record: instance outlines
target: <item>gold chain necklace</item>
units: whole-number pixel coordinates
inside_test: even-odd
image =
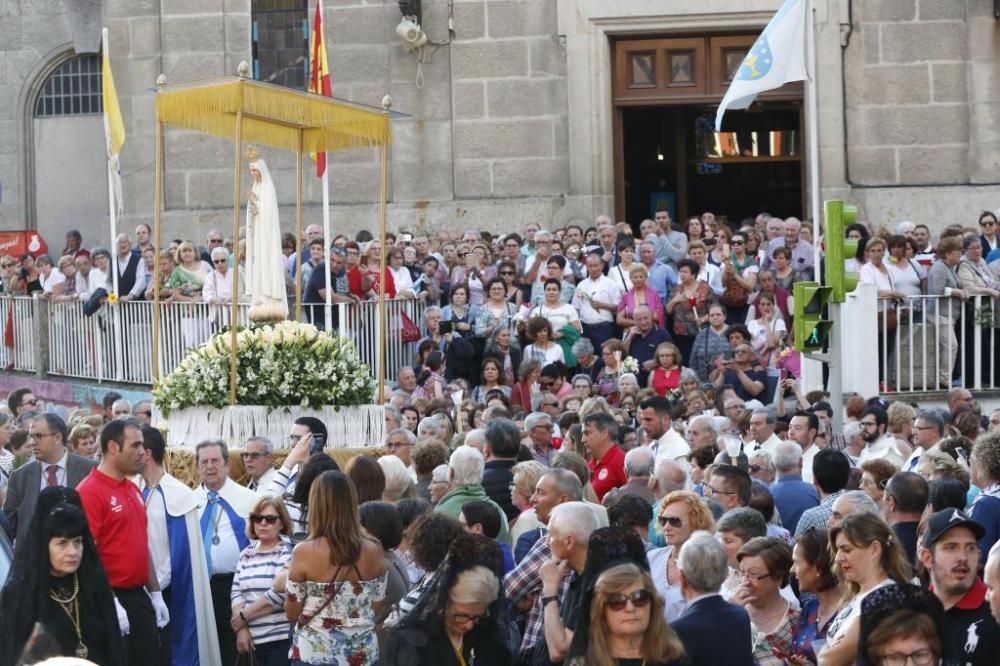
[[[82,629],[80,620],[79,601],[78,597],[79,593],[79,583],[77,574],[74,572],[74,586],[72,594],[67,598],[63,598],[57,595],[55,590],[50,589],[50,596],[60,607],[67,616],[73,625],[78,641],[75,651],[75,655],[82,659],[88,658],[88,650],[82,639]],[[72,606],[72,613],[69,607]]]

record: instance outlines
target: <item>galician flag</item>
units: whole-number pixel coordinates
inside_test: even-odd
[[[322,0],[317,0],[316,10],[313,28],[310,40],[310,76],[308,88],[308,92],[332,98],[332,86],[325,45],[323,11]],[[323,177],[326,167],[326,153],[321,153],[313,156],[317,164],[317,177]]]
[[[108,36],[108,31],[105,27],[102,32],[102,73],[103,117],[107,150],[107,157],[110,166],[109,173],[112,180],[112,187],[115,211],[120,214],[123,207],[118,157],[125,139],[125,128],[111,69]]]
[[[808,0],[786,0],[782,6],[764,29],[743,60],[717,110],[715,129],[720,132],[724,113],[728,109],[747,109],[759,93],[776,89],[789,82],[807,79],[806,46]]]

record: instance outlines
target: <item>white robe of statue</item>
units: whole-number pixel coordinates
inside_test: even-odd
[[[248,199],[246,223],[246,245],[247,249],[246,270],[246,282],[251,304],[248,317],[254,321],[287,319],[288,311],[285,284],[284,258],[281,251],[281,242],[278,205],[275,188],[265,161],[258,157],[249,163],[253,182]]]

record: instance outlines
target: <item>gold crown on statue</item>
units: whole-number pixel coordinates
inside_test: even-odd
[[[261,159],[261,153],[259,149],[255,146],[247,146],[246,153],[246,158],[251,162],[255,162]]]

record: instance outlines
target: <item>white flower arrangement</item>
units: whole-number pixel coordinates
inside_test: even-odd
[[[638,361],[634,357],[628,356],[620,362],[620,373],[629,373],[638,374],[640,367]]]
[[[240,331],[237,335],[237,399],[239,404],[273,407],[298,406],[320,409],[325,406],[352,406],[372,403],[376,384],[367,365],[361,362],[350,340],[321,331],[312,325],[288,320]],[[190,351],[175,370],[166,377],[154,391],[154,401],[165,417],[172,411],[195,406],[223,407],[228,405],[231,349],[231,330],[215,335],[199,348]]]

